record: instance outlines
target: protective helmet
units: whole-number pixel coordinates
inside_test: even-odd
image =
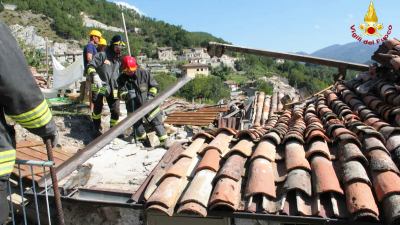
[[[113,36],[111,40],[110,45],[114,45],[125,46],[125,43],[122,38],[121,35],[116,35],[114,36]]]
[[[133,75],[135,71],[136,71],[138,66],[135,58],[131,56],[127,55],[129,56],[124,56],[122,60],[122,68],[123,72],[127,75]]]
[[[102,37],[102,35],[100,31],[96,30],[91,30],[89,34],[89,36],[96,36],[100,38]]]
[[[100,38],[100,40],[98,44],[99,45],[106,46],[107,44],[107,42],[105,38]]]

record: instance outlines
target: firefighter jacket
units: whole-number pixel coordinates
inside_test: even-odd
[[[6,123],[6,116],[18,123],[23,127],[27,129],[31,132],[42,137],[48,137],[56,133],[56,127],[52,118],[52,114],[28,67],[24,56],[8,27],[4,23],[0,22],[0,179],[7,179],[9,174],[12,172],[16,157],[16,152],[15,133],[13,127]]]
[[[119,56],[114,53],[111,48],[107,48],[106,51],[97,53],[93,58],[88,64],[87,74],[98,73],[100,78],[102,81],[107,93],[101,93],[107,96],[112,93],[116,99],[117,97],[118,89],[118,85],[117,80],[119,76],[120,72],[121,61]]]
[[[119,95],[121,99],[126,100],[134,100],[136,106],[140,106],[147,101],[149,97],[154,97],[157,93],[158,84],[151,74],[147,71],[139,67],[133,76],[121,75],[118,80],[119,91]]]

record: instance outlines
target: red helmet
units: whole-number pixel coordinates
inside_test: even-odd
[[[135,58],[131,56],[127,55],[129,56],[124,56],[122,60],[122,69],[124,73],[128,75],[132,74],[136,71],[138,66]]]

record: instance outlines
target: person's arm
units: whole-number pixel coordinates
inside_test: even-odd
[[[91,44],[87,46],[86,54],[85,58],[86,57],[87,62],[88,62],[92,61],[93,57],[97,52],[97,51],[94,45],[92,44]]]
[[[159,86],[157,82],[151,74],[152,73],[147,72],[146,70],[146,73],[148,73],[148,88],[149,88],[148,92],[150,96],[154,98],[158,93],[158,86]]]
[[[52,114],[44,97],[36,83],[30,70],[23,54],[9,29],[4,23],[0,22],[0,105],[4,108],[5,114],[31,132],[45,139],[50,138],[55,140],[56,132],[56,127],[52,118]]]
[[[97,53],[89,63],[88,62],[87,69],[87,74],[92,77],[93,82],[92,91],[97,92],[102,91],[100,92],[104,92],[104,90],[99,90],[103,87],[103,83],[104,83],[101,79],[97,71],[98,68],[104,63],[106,55],[105,57],[105,55],[102,51],[101,53]]]

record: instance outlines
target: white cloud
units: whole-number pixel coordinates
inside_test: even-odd
[[[123,1],[112,1],[116,4],[120,6],[121,6],[131,9],[135,11],[140,15],[145,15],[139,8],[133,5]]]

